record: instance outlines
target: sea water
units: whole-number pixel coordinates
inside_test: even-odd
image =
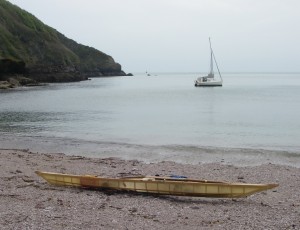
[[[148,75],[141,73],[134,76],[118,77],[92,78],[91,80],[73,83],[51,84],[45,86],[7,90],[0,91],[0,148],[26,148],[52,152],[54,151],[87,154],[91,152],[95,155],[103,153],[103,145],[115,144],[122,148],[126,146],[181,146],[181,148],[231,148],[276,150],[292,152],[300,155],[300,73],[223,73],[223,87],[194,87],[194,80],[202,74],[194,73],[160,73]],[[159,155],[163,160],[163,150]]]

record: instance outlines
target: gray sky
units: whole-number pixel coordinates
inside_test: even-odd
[[[212,37],[212,44],[221,72],[296,72],[300,72],[300,13],[300,0],[156,0],[8,0],[12,3],[32,13],[46,24],[56,29],[68,37],[82,44],[94,47],[110,55],[121,64],[124,72],[143,72],[147,70],[151,72],[207,72],[209,68],[209,48],[208,37]]]

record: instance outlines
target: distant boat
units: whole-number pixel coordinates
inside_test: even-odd
[[[210,49],[211,53],[210,62],[210,71],[207,76],[199,77],[195,80],[195,86],[211,86],[209,87],[216,86],[222,86],[223,82],[220,71],[219,70],[214,54],[212,49],[211,42],[210,38],[209,37]],[[213,63],[215,62],[220,78],[221,79],[216,79],[215,76],[213,68]]]

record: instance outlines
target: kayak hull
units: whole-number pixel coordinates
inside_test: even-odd
[[[36,171],[36,173],[51,184],[62,186],[72,186],[86,188],[107,189],[123,191],[132,191],[144,193],[167,195],[185,196],[204,197],[229,198],[233,198],[246,197],[255,193],[279,186],[276,184],[253,184],[235,183],[219,182],[200,180],[178,179],[174,179],[166,177],[143,177],[121,178],[108,178],[86,175],[82,176],[76,175],[45,172]]]

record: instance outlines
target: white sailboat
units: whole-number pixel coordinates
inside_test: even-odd
[[[211,42],[209,37],[211,55],[210,60],[210,71],[207,76],[199,77],[195,80],[195,86],[222,86],[223,82],[223,80],[216,61],[211,45]],[[219,75],[220,78],[219,79],[215,78],[215,76],[213,68],[213,63],[215,62]]]

